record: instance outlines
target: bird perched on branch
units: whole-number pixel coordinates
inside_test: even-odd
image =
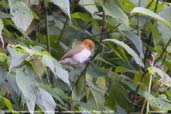
[[[76,46],[70,50],[63,56],[59,62],[62,64],[73,65],[83,63],[87,61],[91,55],[92,53],[92,51],[95,47],[95,45],[93,41],[89,39],[86,39],[82,41],[81,44]]]

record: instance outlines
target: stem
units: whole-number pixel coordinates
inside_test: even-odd
[[[148,89],[148,96],[147,103],[146,114],[148,114],[150,105],[149,102],[149,96],[151,92],[152,79],[153,78],[151,74],[150,77]]]
[[[68,19],[67,17],[64,23],[63,27],[59,36],[58,41],[59,42],[63,36],[64,31],[66,27],[68,20]]]
[[[48,21],[48,8],[47,10],[48,7],[46,1],[47,0],[43,0],[43,5],[44,3],[43,7],[44,6],[45,15],[45,19],[46,33],[46,39],[47,43],[46,46],[47,44],[47,49],[50,54],[50,41],[49,34]]]
[[[144,58],[144,63],[145,63],[148,56],[149,54],[150,56],[150,52],[148,47],[147,47]],[[141,82],[147,73],[146,65],[145,67],[144,72],[140,79],[140,83]],[[152,33],[151,31],[148,39],[148,42],[150,46],[152,43]],[[140,87],[140,84],[138,84],[134,93],[134,95],[136,95]],[[158,5],[159,0],[157,0],[154,11],[155,13],[157,11]],[[170,37],[169,43],[166,44],[170,44],[171,40],[171,39]],[[152,24],[154,24],[154,20],[153,19]],[[164,55],[165,50],[163,53]],[[158,60],[160,59],[159,57]],[[152,4],[152,3],[151,2],[151,4]],[[166,48],[167,48],[167,47],[166,46]]]
[[[166,51],[167,48],[171,42],[171,38],[170,38],[165,47],[160,55],[154,63],[154,64],[158,62],[163,56]]]
[[[145,104],[146,106],[147,100],[148,99],[144,99],[144,102],[142,107],[141,110],[140,114],[144,114]]]

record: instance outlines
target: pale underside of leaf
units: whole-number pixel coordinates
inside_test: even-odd
[[[158,14],[153,12],[148,9],[141,7],[138,7],[134,8],[131,12],[131,14],[139,14],[151,17],[161,22],[167,26],[167,27],[171,28],[171,23],[170,23],[163,18],[159,15]]]
[[[33,19],[33,16],[31,11],[27,5],[22,1],[14,0],[9,0],[10,12],[10,13],[12,16],[12,20],[14,23],[19,29],[20,30],[22,31],[20,32],[25,32],[30,25]]]
[[[116,39],[106,39],[102,41],[110,41],[115,43],[119,45],[124,48],[127,52],[128,53],[133,57],[136,63],[142,67],[144,67],[144,65],[141,58],[139,57],[135,51],[126,44],[123,42]]]

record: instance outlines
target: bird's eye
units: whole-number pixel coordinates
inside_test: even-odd
[[[91,49],[91,46],[89,45],[86,46],[90,49]]]

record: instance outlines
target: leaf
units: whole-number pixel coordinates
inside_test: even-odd
[[[105,100],[104,97],[103,92],[92,83],[93,82],[88,81],[88,86],[92,95],[92,97],[91,101],[89,99],[89,102],[95,101],[93,102],[95,102],[95,106],[99,111],[101,109],[102,110]],[[93,103],[89,103],[91,104]]]
[[[145,8],[141,7],[135,7],[131,12],[131,14],[139,14],[151,17],[161,22],[167,26],[167,27],[171,28],[171,23],[170,23],[163,18],[159,15]]]
[[[75,19],[79,19],[87,23],[91,21],[91,19],[89,15],[85,13],[78,12],[74,13],[70,16]]]
[[[50,68],[50,69],[56,77],[60,78],[60,79],[69,85],[70,85],[69,79],[69,75],[67,71],[63,69],[61,65],[53,58],[49,56],[45,55],[43,55],[42,59],[42,63],[48,67]]]
[[[33,19],[33,16],[31,11],[27,5],[23,2],[18,0],[8,0],[9,2],[10,9],[10,13],[12,16],[12,20],[15,24],[21,31],[21,32],[25,32],[31,23]]]
[[[131,40],[134,45],[139,53],[141,58],[144,58],[143,47],[141,38],[132,32],[128,31],[123,31],[122,33],[130,40]]]
[[[115,4],[113,0],[109,0],[109,1],[105,3],[103,7],[106,14],[107,15],[108,15],[116,19],[117,19],[119,25],[120,22],[121,24],[118,28],[121,30],[129,30],[129,22],[128,17],[121,8],[116,5]]]
[[[69,0],[51,0],[51,2],[58,6],[69,18],[71,22],[70,9],[70,5]]]
[[[10,70],[16,67],[19,67],[24,61],[27,56],[28,58],[28,55],[23,53],[20,53],[16,50],[17,49],[11,46],[8,46],[7,49],[9,52],[11,56],[11,60],[10,64],[9,69]]]
[[[87,72],[90,76],[94,77],[98,77],[107,76],[108,75],[108,71],[100,67],[95,64],[91,63],[93,64],[89,65],[88,70],[87,68]]]
[[[12,16],[11,15],[0,11],[0,17],[1,19],[6,18],[11,18]]]
[[[13,106],[11,102],[9,101],[11,100],[6,99],[8,98],[3,97],[4,102],[6,106],[6,107],[12,111],[13,110]]]
[[[79,4],[83,7],[92,15],[96,14],[94,13],[97,12],[98,12],[98,10],[96,6],[95,0],[80,0],[79,3]]]
[[[48,92],[41,88],[39,88],[39,91],[37,95],[37,101],[36,102],[41,108],[45,114],[55,114],[55,110],[56,104],[53,98]]]
[[[163,43],[167,44],[168,40],[169,41],[171,34],[170,29],[167,27],[162,23],[158,23],[158,27],[157,25],[160,34],[162,35],[159,37],[162,41]],[[171,23],[171,15],[170,11],[171,13],[171,8],[169,7],[164,8],[161,12],[160,10],[159,15],[169,22]]]
[[[49,93],[58,101],[62,104],[64,105],[64,100],[67,100],[67,94],[66,96],[62,89],[58,88],[57,87],[53,88],[46,84],[40,84],[40,87],[47,91]]]
[[[23,68],[25,69],[17,69],[16,74],[16,81],[18,86],[22,93],[24,97],[24,99],[27,105],[29,112],[32,114],[34,113],[34,111],[36,100],[37,95],[38,91],[38,86],[36,84],[35,80],[33,79],[34,75],[34,71],[27,66],[25,67]]]
[[[85,79],[83,75],[80,76],[82,77],[79,77],[77,81],[79,82],[75,84],[75,86],[72,91],[72,99],[75,101],[80,101],[83,97],[85,94]]]
[[[148,68],[149,72],[153,73],[151,74],[156,74],[156,73],[160,76],[161,80],[160,78],[161,83],[169,87],[171,86],[171,79],[169,75],[160,69],[156,67],[150,67]]]
[[[125,49],[134,59],[136,63],[142,67],[144,67],[144,65],[141,59],[136,53],[133,49],[131,49],[128,45],[123,42],[116,39],[106,39],[102,41],[110,41],[115,43],[119,45]]]
[[[126,90],[120,81],[121,80],[115,79],[111,79],[111,83],[112,83],[110,90],[109,90],[108,94],[106,94],[105,100],[105,104],[108,106],[112,109],[116,108],[117,105],[121,106],[123,108],[127,111],[130,110],[131,106],[130,108],[130,102],[128,98],[128,94],[127,94]]]

